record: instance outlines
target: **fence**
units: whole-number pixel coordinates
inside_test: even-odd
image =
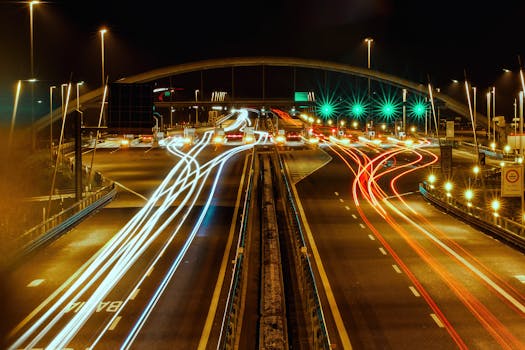
[[[461,200],[461,197],[450,196],[445,192],[434,187],[426,182],[419,184],[420,193],[429,201],[464,220],[479,227],[493,236],[509,243],[525,251],[525,226],[521,223],[515,221],[511,219],[497,215],[494,211],[489,210],[470,205],[468,202]]]

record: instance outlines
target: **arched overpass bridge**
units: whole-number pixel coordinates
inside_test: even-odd
[[[232,58],[211,59],[165,67],[119,79],[116,83],[145,83],[172,76],[188,73],[215,69],[226,68],[259,66],[278,67],[291,67],[313,69],[330,72],[335,72],[368,79],[387,84],[413,92],[428,96],[428,85],[418,84],[390,74],[374,70],[335,62],[287,57],[236,57]],[[469,116],[469,110],[467,105],[459,102],[440,92],[432,91],[434,100],[438,101],[448,109],[462,116]],[[80,96],[80,105],[86,105],[100,103],[103,93],[102,87]],[[35,124],[36,129],[40,130],[49,125],[49,114],[48,116],[39,119]],[[476,121],[483,125],[487,125],[487,119],[485,115],[476,112]],[[75,111],[76,101],[70,101],[68,111]]]

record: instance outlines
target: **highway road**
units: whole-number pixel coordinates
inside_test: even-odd
[[[332,146],[323,148],[332,159],[315,173],[295,183],[309,233],[312,255],[317,257],[318,282],[324,292],[324,309],[332,333],[331,340],[338,348],[375,349],[441,349],[445,348],[506,349],[524,348],[525,340],[525,285],[523,281],[525,262],[523,254],[430,205],[417,192],[417,184],[428,175],[428,166],[437,160],[427,149],[399,148],[394,147],[377,152]],[[385,158],[394,153],[391,166],[385,166]],[[296,164],[299,156],[293,154]]]
[[[246,171],[248,145],[225,148],[209,146],[212,133],[208,132],[193,146],[176,145],[167,149],[139,150],[98,151],[95,168],[119,184],[120,190],[113,202],[82,222],[71,231],[22,263],[8,276],[11,293],[8,297],[12,306],[6,313],[11,329],[7,348],[63,348],[84,349],[90,347],[107,349],[152,346],[156,349],[194,348],[208,343],[213,322],[220,325],[222,314],[214,311],[226,296],[220,294],[222,283],[228,283],[230,252],[235,226],[242,189],[241,179]]]
[[[9,290],[4,317],[11,331],[5,349],[40,348],[67,349],[216,349],[231,272],[233,248],[239,229],[241,203],[252,145],[216,146],[209,144],[212,134],[207,133],[195,145],[150,149],[97,150],[95,168],[120,186],[115,200],[80,223],[75,228],[17,266],[5,280]],[[319,148],[281,147],[280,151],[292,180],[294,193],[306,234],[307,250],[312,261],[331,344],[338,349],[468,349],[519,349],[525,347],[525,259],[523,254],[432,206],[418,192],[418,184],[428,173],[429,167],[437,162],[436,149],[427,145],[411,146],[402,144],[380,147],[376,145],[323,143]],[[258,310],[246,309],[252,319]]]

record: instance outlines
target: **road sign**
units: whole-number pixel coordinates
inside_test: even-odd
[[[523,190],[523,167],[520,165],[510,165],[508,166],[502,167],[501,190],[501,197],[521,197]]]

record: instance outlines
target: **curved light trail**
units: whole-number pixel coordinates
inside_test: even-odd
[[[8,349],[41,347],[45,339],[51,339],[45,348],[56,349],[67,347],[93,315],[97,307],[115,287],[159,236],[164,233],[169,224],[176,223],[175,228],[169,233],[142,276],[137,281],[118,310],[100,329],[97,334],[91,335],[92,343],[85,346],[91,348],[99,343],[114,321],[124,309],[132,293],[141,286],[148,274],[168,248],[193,209],[197,200],[203,193],[204,187],[210,175],[214,176],[210,190],[206,193],[207,199],[186,241],[123,343],[122,348],[128,348],[132,344],[178,267],[200,227],[208,211],[223,168],[227,161],[236,154],[268,141],[268,133],[259,131],[254,132],[259,136],[254,144],[239,145],[225,150],[214,158],[202,165],[198,162],[198,156],[210,143],[214,131],[206,131],[201,139],[188,150],[181,148],[182,144],[175,138],[166,144],[166,149],[180,159],[163,180],[142,209],[104,246],[68,280],[18,326],[11,332],[12,337],[31,323]],[[227,129],[241,129],[251,124],[247,110],[240,109],[229,115],[238,115],[235,120]],[[82,298],[88,299],[69,321],[66,316],[69,306]],[[177,200],[177,204],[173,210],[173,205]]]
[[[396,189],[395,184],[402,177],[412,172],[435,163],[439,158],[427,150],[412,147],[396,146],[371,159],[361,151],[354,148],[350,149],[339,145],[339,151],[332,147],[333,151],[342,159],[356,176],[353,186],[353,198],[360,215],[367,225],[405,272],[414,283],[427,302],[440,318],[449,333],[460,348],[466,348],[466,345],[426,291],[406,265],[402,261],[385,239],[367,218],[359,203],[360,194],[371,206],[412,248],[442,279],[471,313],[502,348],[508,349],[521,348],[525,345],[501,323],[497,317],[458,280],[450,273],[424,248],[415,240],[411,238],[409,231],[398,223],[389,212],[395,213],[424,235],[450,257],[480,280],[522,316],[524,315],[525,309],[523,302],[524,297],[504,282],[457,244],[453,244],[455,250],[450,247],[452,241],[447,239],[445,244],[442,239],[447,236],[408,205]],[[411,219],[392,203],[378,183],[379,178],[391,172],[397,173],[390,182],[390,186],[395,198],[402,202],[415,219]],[[383,165],[389,160],[405,152],[412,152],[417,158],[411,162],[384,170]],[[345,156],[350,157],[358,166],[357,170],[352,168]],[[431,157],[432,161],[420,163],[423,159],[423,153]],[[467,260],[464,256],[473,259],[477,266]],[[429,231],[437,231],[440,235],[435,235]],[[431,230],[426,229],[430,223]],[[423,225],[417,223],[420,219]]]

